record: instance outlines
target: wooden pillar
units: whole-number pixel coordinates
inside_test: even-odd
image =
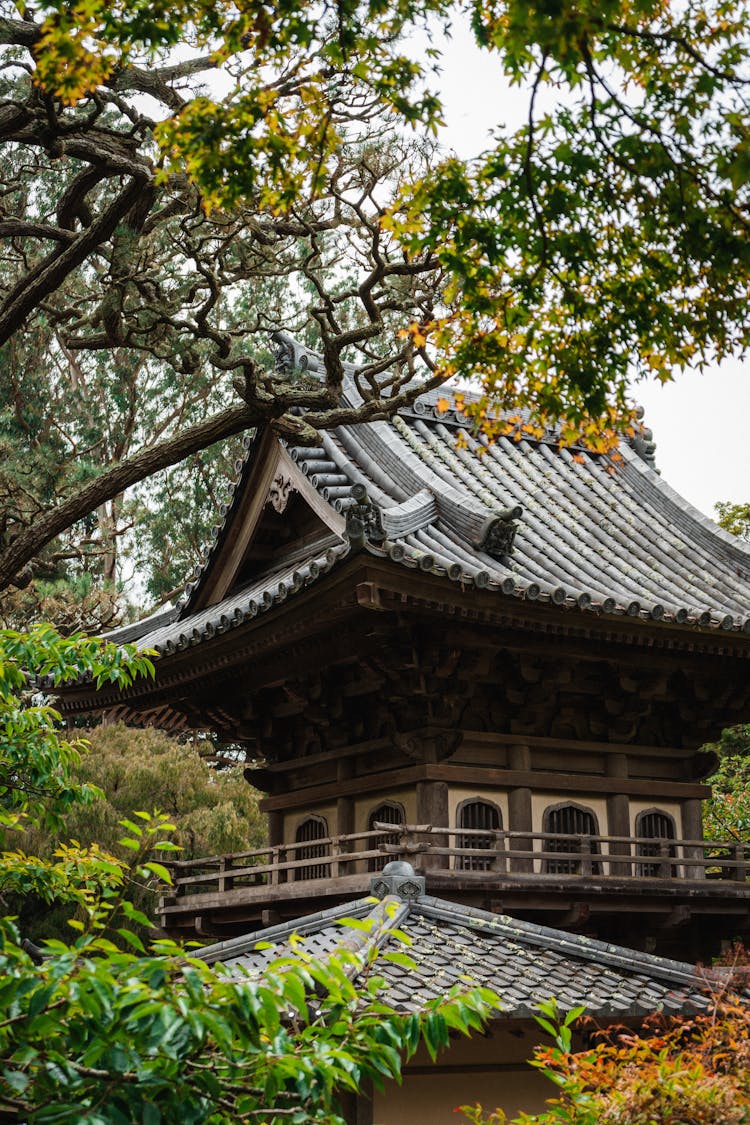
[[[441,781],[419,781],[416,786],[416,800],[417,822],[421,824],[429,824],[435,827],[449,827],[448,785]],[[425,869],[446,869],[449,865],[449,857],[445,855],[433,855],[425,854],[419,866]],[[444,848],[448,847],[448,836],[432,834],[428,838],[429,843],[436,847]]]
[[[532,801],[532,791],[530,787],[517,787],[510,790],[508,794],[509,823],[507,828],[511,832],[533,832]],[[513,858],[513,851],[529,851],[533,849],[533,842],[531,838],[520,837],[510,840],[510,873],[528,873],[534,871],[534,860],[529,857]],[[509,765],[512,770],[527,772],[531,770],[531,757],[529,747],[525,745],[514,745],[509,748]]]
[[[284,843],[284,813],[278,810],[268,811],[268,836],[269,846],[276,849]],[[282,872],[274,872],[270,879],[271,882],[287,882],[287,871]],[[279,862],[279,854],[278,851],[270,855],[271,862]]]
[[[703,839],[702,816],[702,801],[698,799],[684,799],[681,804],[682,835],[683,839],[698,841]],[[706,873],[706,866],[686,864],[683,870],[685,879],[705,879]],[[683,847],[684,859],[697,858],[703,859],[704,854],[704,848],[695,845]]]
[[[340,836],[355,833],[355,804],[353,796],[339,796],[336,803],[337,814],[335,835]],[[344,759],[338,763],[337,776],[339,782],[351,777],[353,772],[351,759]],[[339,864],[339,874],[344,875],[353,874],[356,864],[352,861]],[[341,848],[345,853],[354,849],[354,842],[340,844]]]
[[[630,821],[630,804],[628,794],[616,793],[607,796],[607,834],[614,836],[632,836]],[[606,771],[609,777],[626,779],[628,775],[627,755],[618,753],[607,756]],[[612,859],[609,864],[609,874],[615,876],[632,876],[632,864],[629,859],[620,861]],[[631,846],[627,843],[612,842],[608,846],[610,855],[631,857]]]
[[[282,811],[275,810],[268,812],[268,836],[269,846],[274,847],[281,845],[285,842],[283,837],[284,819],[284,815]]]
[[[358,1093],[346,1092],[340,1098],[340,1105],[347,1125],[373,1125],[373,1086],[371,1080],[367,1079],[361,1082]]]

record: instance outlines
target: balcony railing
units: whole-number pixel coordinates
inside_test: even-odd
[[[750,846],[736,841],[657,839],[633,836],[581,835],[376,823],[372,830],[309,841],[256,849],[250,851],[171,863],[175,883],[170,895],[180,898],[208,894],[219,895],[244,887],[269,888],[295,882],[304,882],[312,895],[332,879],[376,871],[390,860],[407,859],[417,868],[425,867],[450,877],[472,881],[525,877],[537,884],[541,875],[552,880],[578,878],[597,880],[725,880],[744,883],[750,873]]]

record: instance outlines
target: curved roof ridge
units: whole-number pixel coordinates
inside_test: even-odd
[[[196,956],[225,963],[228,973],[259,974],[270,960],[288,954],[290,939],[295,932],[306,937],[305,951],[323,960],[342,948],[362,952],[372,945],[408,941],[408,959],[385,957],[377,966],[381,999],[399,1012],[421,1011],[454,984],[485,985],[493,990],[499,999],[492,1018],[532,1018],[553,994],[565,1011],[584,1003],[589,1015],[607,1017],[642,1016],[656,1007],[675,1015],[704,1008],[708,1003],[705,980],[693,965],[487,911],[424,894],[402,895],[397,890],[379,901],[364,899],[197,950]],[[365,928],[347,929],[346,917],[373,923]]]
[[[624,585],[630,588],[632,594],[637,596],[639,585],[658,598],[658,582],[653,581],[655,573],[670,582],[679,594],[686,599],[686,609],[702,609],[711,608],[720,613],[723,605],[710,588],[704,590],[700,605],[693,604],[696,600],[683,573],[683,568],[670,552],[662,552],[661,559],[655,559],[646,545],[648,541],[642,533],[643,520],[626,488],[621,490],[618,499],[620,521],[625,515],[626,530],[620,529],[614,517],[612,495],[608,493],[605,484],[592,474],[589,480],[591,494],[583,499],[592,504],[601,514],[600,526],[604,534],[599,537],[604,549],[610,553],[613,541],[619,543],[628,553],[629,558],[637,560],[642,564],[632,578],[627,574],[623,575]],[[574,473],[569,482],[570,491],[574,494],[582,495],[582,480]],[[662,519],[660,525],[664,536],[674,536],[674,529],[670,521]],[[563,462],[571,466],[573,458],[567,449],[559,452]],[[540,449],[540,456],[549,462],[552,455],[548,449]],[[642,464],[636,455],[630,454],[633,463]],[[674,598],[673,605],[681,607],[680,598]],[[614,476],[620,469],[615,469]]]
[[[623,463],[615,469],[607,455],[576,448],[557,449],[552,431],[539,438],[501,436],[493,445],[469,432],[466,417],[439,404],[439,390],[425,393],[393,419],[343,425],[321,434],[319,448],[282,442],[304,481],[306,501],[321,515],[318,500],[340,514],[336,534],[345,540],[323,558],[312,544],[309,564],[316,575],[359,546],[402,565],[480,589],[579,610],[706,628],[750,632],[750,545],[735,539],[676,494],[635,448],[623,440],[620,449]],[[240,473],[195,586],[190,587],[178,621],[157,620],[147,636],[179,647],[229,626],[222,615],[245,620],[241,599],[253,592],[236,590],[208,610],[195,612],[196,596],[243,507],[240,497],[256,478],[266,487],[262,466],[276,456],[277,440],[269,430],[257,436],[236,466]],[[299,587],[301,564],[253,578],[260,613]],[[295,362],[314,377],[322,373],[322,357],[284,337],[284,362]],[[361,402],[353,365],[346,364],[341,402],[354,408]]]
[[[733,553],[737,554],[738,560],[750,566],[750,544],[722,528],[713,520],[702,512],[689,501],[683,497],[664,480],[660,473],[647,464],[628,447],[624,447],[627,451],[626,457],[649,482],[650,486],[656,488],[681,517],[688,516],[691,521],[698,524],[703,532],[713,539],[718,539]]]

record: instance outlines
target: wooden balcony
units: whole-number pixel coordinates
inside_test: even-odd
[[[452,897],[561,924],[588,917],[590,911],[624,917],[634,912],[683,919],[688,914],[737,914],[738,924],[750,910],[750,845],[726,840],[656,839],[632,836],[582,835],[476,830],[417,825],[376,824],[371,831],[172,863],[174,886],[158,908],[162,925],[173,933],[193,929],[203,936],[249,929],[367,894],[373,874],[391,859],[406,859],[427,878],[427,893]]]

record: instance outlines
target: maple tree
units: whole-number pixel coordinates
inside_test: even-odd
[[[519,0],[475,1],[467,11],[447,0],[267,4],[260,0],[157,3],[45,0],[31,9],[0,3],[0,139],[4,145],[0,343],[14,380],[36,331],[66,377],[88,387],[97,362],[120,364],[123,386],[105,390],[114,403],[137,369],[157,402],[174,386],[189,386],[188,411],[164,414],[165,425],[128,427],[127,393],[117,406],[126,438],[87,447],[82,434],[66,434],[63,455],[88,451],[85,470],[42,498],[17,479],[0,532],[0,587],[22,578],[25,567],[77,521],[97,511],[104,540],[122,515],[106,508],[141,480],[254,425],[268,422],[286,436],[311,442],[318,427],[384,415],[428,385],[471,372],[485,393],[464,403],[468,421],[490,437],[502,426],[493,410],[525,408],[520,421],[533,435],[553,418],[563,443],[582,437],[594,448],[607,449],[632,418],[627,381],[641,372],[663,379],[747,348],[748,8],[741,0],[591,0],[534,5]],[[423,138],[438,128],[442,108],[435,86],[436,34],[468,16],[478,45],[497,55],[499,69],[528,91],[528,120],[518,131],[500,129],[476,161],[440,156]],[[268,330],[280,326],[304,333],[322,354],[322,371],[280,370],[267,350]],[[355,364],[361,403],[340,403],[344,360]],[[6,416],[28,424],[21,384],[5,405]],[[420,29],[431,44],[425,51],[413,45]],[[42,426],[35,440],[58,441]]]
[[[727,953],[722,965],[705,972],[705,1009],[692,1015],[678,1018],[655,1013],[640,1029],[618,1028],[600,1032],[587,1020],[581,1007],[562,1013],[554,1001],[541,1006],[540,1026],[551,1038],[552,1044],[538,1047],[532,1062],[558,1089],[558,1095],[548,1100],[546,1109],[537,1114],[522,1113],[511,1121],[501,1109],[486,1114],[479,1105],[462,1107],[464,1118],[473,1125],[742,1125],[750,1119],[750,1007],[747,1002],[747,951],[739,945]],[[585,1050],[574,1050],[574,1030],[592,1032],[595,1043]]]
[[[717,514],[717,521],[723,529],[746,540],[750,538],[750,505],[745,503],[718,502],[715,506]]]

